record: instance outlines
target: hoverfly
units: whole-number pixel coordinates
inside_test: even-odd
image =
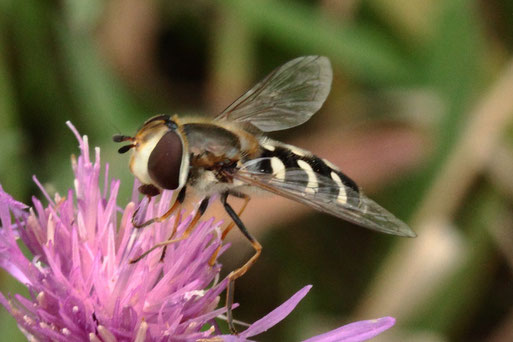
[[[164,188],[177,192],[176,200],[164,215],[140,224],[134,222],[134,226],[141,227],[164,220],[172,214],[185,199],[187,191],[194,190],[204,197],[192,222],[180,238],[163,242],[154,247],[159,247],[187,237],[207,207],[210,196],[218,193],[225,209],[233,221],[223,232],[223,239],[234,223],[252,244],[256,252],[242,267],[230,273],[226,300],[228,322],[231,330],[235,332],[231,310],[233,299],[234,281],[245,273],[260,255],[262,247],[246,228],[239,217],[249,200],[252,189],[257,188],[300,202],[318,210],[376,231],[407,237],[416,237],[415,233],[403,222],[364,195],[354,181],[344,174],[330,162],[302,149],[267,138],[262,133],[290,128],[304,123],[322,106],[330,90],[332,78],[332,70],[328,58],[319,56],[307,56],[294,59],[277,68],[212,120],[187,118],[165,115],[159,115],[148,119],[133,137],[117,135],[112,138],[116,142],[127,141],[131,143],[119,149],[120,154],[133,150],[130,160],[130,171],[143,183],[139,191],[148,196],[158,195]],[[242,210],[237,214],[227,201],[229,195],[245,199]],[[148,254],[153,248],[136,260]]]

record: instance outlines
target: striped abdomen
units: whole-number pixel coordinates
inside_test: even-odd
[[[266,173],[273,174],[275,178],[281,180],[286,184],[294,184],[295,187],[301,186],[304,192],[313,194],[320,193],[326,197],[338,202],[343,203],[349,202],[352,206],[358,206],[359,200],[359,189],[356,183],[329,162],[306,151],[293,146],[269,140],[265,140],[261,145],[261,154],[262,160],[258,166],[259,171]],[[351,196],[346,195],[350,192]]]

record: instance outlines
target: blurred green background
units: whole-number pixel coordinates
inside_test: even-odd
[[[30,178],[34,173],[51,193],[72,187],[70,155],[78,152],[77,143],[64,122],[70,119],[92,145],[101,147],[103,161],[109,162],[112,176],[123,180],[121,204],[128,201],[133,182],[127,168],[127,156],[118,155],[110,137],[116,133],[133,134],[142,121],[157,113],[215,115],[272,69],[297,56],[315,54],[329,56],[335,72],[332,90],[323,108],[306,125],[271,136],[306,148],[335,162],[378,202],[411,224],[419,236],[415,239],[403,239],[374,233],[278,199],[254,200],[242,217],[264,246],[264,254],[253,269],[237,283],[236,300],[241,303],[235,318],[252,323],[308,283],[315,286],[291,316],[258,339],[266,341],[296,341],[358,319],[366,319],[389,315],[397,317],[397,325],[376,341],[513,341],[513,210],[513,132],[510,125],[513,114],[513,0],[308,0],[296,1],[274,0],[219,1],[95,0],[0,0],[0,182],[5,190],[26,203],[41,195]],[[250,255],[251,250],[235,231],[231,236],[234,246],[224,258],[227,273]],[[24,341],[13,320],[2,308],[0,322],[1,340]],[[26,292],[4,273],[0,273],[0,286],[3,292]]]

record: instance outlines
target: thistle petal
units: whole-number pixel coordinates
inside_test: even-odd
[[[302,342],[356,342],[365,341],[376,336],[391,327],[395,324],[395,319],[391,317],[384,317],[373,320],[368,320],[351,323],[329,332],[308,339]]]

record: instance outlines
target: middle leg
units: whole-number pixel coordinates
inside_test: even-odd
[[[227,287],[226,301],[227,313],[227,319],[229,327],[232,333],[237,333],[233,320],[232,308],[234,295],[234,290],[235,280],[239,278],[246,273],[249,269],[256,261],[261,254],[262,246],[248,231],[240,218],[227,201],[227,198],[230,193],[226,192],[221,197],[221,201],[223,204],[225,209],[242,233],[250,242],[255,251],[255,253],[245,264],[228,275],[229,281]]]
[[[250,196],[244,194],[240,194],[236,193],[238,194],[232,194],[235,196],[244,199],[244,203],[236,216],[240,217],[244,211],[248,204],[250,199]],[[232,219],[231,221],[222,232],[221,236],[221,240],[223,241],[234,226],[236,222]],[[221,246],[219,246],[215,251],[211,257],[209,261],[209,265],[212,267],[217,259],[218,254],[221,248]]]

